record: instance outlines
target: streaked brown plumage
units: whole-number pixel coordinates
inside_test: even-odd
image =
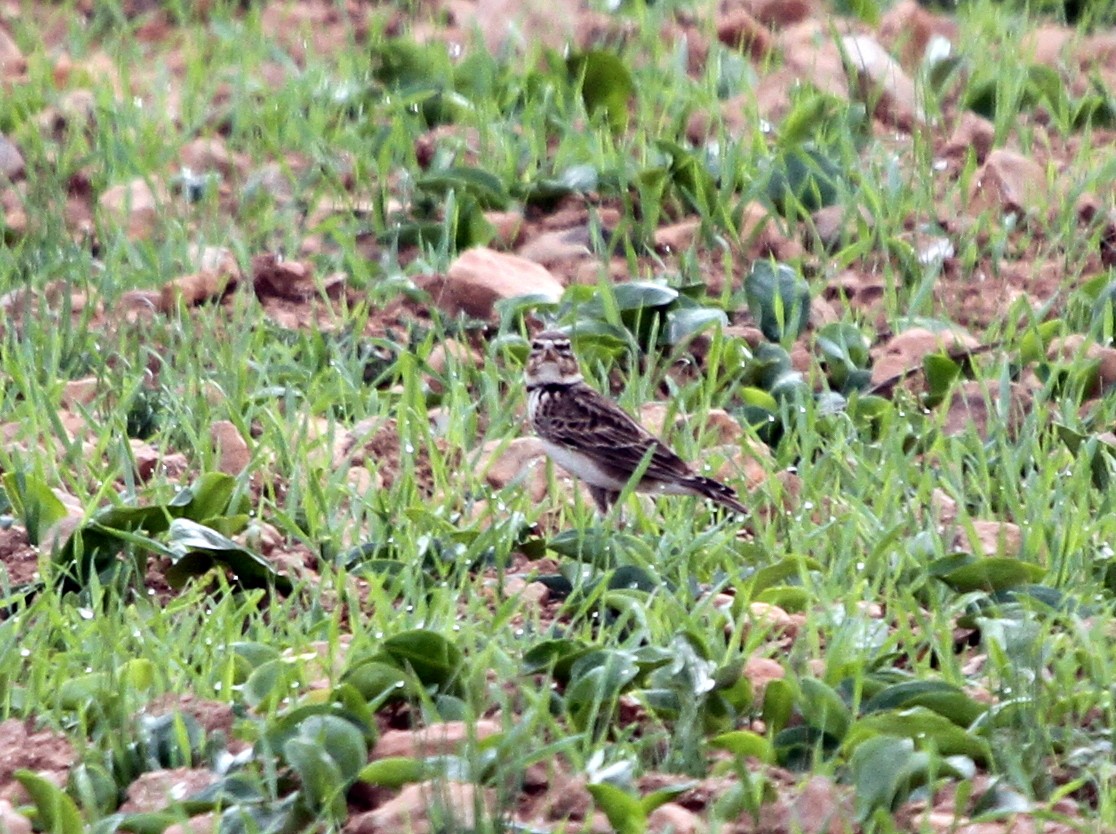
[[[696,474],[687,463],[610,400],[585,383],[567,336],[557,331],[545,331],[534,338],[525,374],[530,422],[553,460],[573,475],[585,481],[600,512],[605,514],[650,453],[650,459],[636,490],[644,492],[691,495],[708,498],[737,513],[746,514],[747,510],[731,488],[713,479]]]

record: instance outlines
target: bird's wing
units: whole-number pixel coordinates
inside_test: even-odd
[[[615,470],[619,480],[627,480],[639,467],[650,449],[651,458],[644,475],[645,479],[664,481],[692,478],[694,473],[687,463],[633,419],[618,406],[586,385],[579,386],[575,396],[562,397],[548,409],[544,417],[547,423],[547,436],[551,441],[592,456],[598,464]]]

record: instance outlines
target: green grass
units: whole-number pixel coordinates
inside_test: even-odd
[[[473,781],[498,793],[475,830],[506,830],[527,768],[538,763],[624,790],[593,793],[617,831],[640,832],[657,798],[637,780],[656,771],[687,781],[734,773],[737,785],[700,811],[715,831],[791,795],[769,767],[827,776],[849,787],[864,831],[897,831],[895,807],[953,787],[961,816],[991,815],[1021,799],[1044,813],[1069,796],[1082,831],[1116,824],[1112,744],[1113,455],[1102,436],[1116,412],[1111,395],[1091,396],[1089,359],[1046,360],[1050,340],[1073,332],[1109,342],[1110,314],[1095,304],[1109,277],[1094,264],[1103,229],[1078,223],[1074,203],[1084,191],[1104,192],[1113,167],[1107,132],[1072,121],[1068,89],[1036,85],[1018,39],[1039,22],[1008,6],[977,0],[958,11],[957,69],[940,85],[922,77],[930,114],[956,114],[956,98],[993,83],[997,143],[1056,158],[1050,169],[1063,194],[1024,222],[988,213],[950,234],[961,275],[995,274],[1027,255],[1058,264],[1065,280],[1050,310],[1016,303],[974,336],[997,350],[939,368],[986,384],[992,416],[985,432],[943,433],[949,382],[928,375],[929,400],[903,390],[887,398],[843,387],[813,335],[792,328],[791,297],[742,291],[756,255],[737,227],[743,203],[780,201],[770,178],[805,149],[822,160],[803,174],[826,202],[869,208],[874,223],[851,231],[838,251],[789,263],[815,296],[843,268],[883,277],[885,326],[968,314],[935,300],[942,273],[918,261],[906,232],[967,205],[973,159],[953,181],[935,172],[931,131],[903,144],[868,129],[862,106],[803,91],[769,135],[752,112],[741,136],[723,126],[718,103],[769,70],[711,40],[705,71],[688,76],[683,48],[661,36],[663,24],[691,3],[624,4],[615,15],[633,27],[623,42],[603,45],[635,83],[631,107],[610,111],[608,79],[598,106],[557,54],[471,55],[467,74],[432,47],[397,46],[374,14],[370,40],[295,62],[284,39],[264,30],[261,8],[221,4],[206,18],[169,4],[175,39],[148,44],[112,3],[69,30],[64,44],[78,66],[60,89],[34,13],[11,24],[30,66],[0,108],[0,129],[20,146],[29,170],[21,191],[30,228],[0,245],[0,293],[26,288],[30,302],[1,325],[0,421],[15,434],[0,450],[4,522],[26,527],[33,543],[58,510],[47,487],[85,506],[166,506],[117,540],[128,558],[80,571],[82,549],[39,553],[40,581],[18,589],[0,569],[0,713],[61,734],[75,747],[68,801],[40,784],[32,792],[41,828],[76,831],[67,801],[98,831],[114,830],[120,797],[141,773],[178,765],[214,769],[222,790],[143,821],[146,831],[214,807],[233,831],[246,813],[262,831],[316,824],[334,830],[366,800],[343,790],[356,782]],[[670,391],[670,417],[690,415],[668,438],[684,457],[717,465],[731,450],[712,450],[707,410],[729,408],[750,440],[771,440],[767,479],[749,497],[751,539],[692,499],[626,500],[622,529],[558,487],[539,505],[517,483],[496,491],[478,470],[478,448],[522,435],[524,316],[510,312],[498,327],[433,316],[410,331],[373,332],[385,306],[405,295],[426,303],[413,278],[448,268],[462,247],[489,240],[482,212],[493,207],[548,212],[547,193],[573,192],[621,215],[607,235],[589,221],[603,277],[539,316],[579,328],[586,377],[632,411]],[[227,246],[246,271],[253,256],[270,251],[311,262],[318,277],[342,271],[359,300],[338,314],[334,331],[287,331],[267,320],[247,288],[227,303],[125,322],[119,298],[190,272],[194,245]],[[256,175],[203,185],[196,203],[172,196],[149,238],[132,241],[111,217],[95,214],[95,248],[65,227],[68,185],[87,179],[94,194],[138,177],[170,184],[188,141],[218,136]],[[213,545],[181,590],[156,596],[142,580],[183,559],[175,495],[219,464],[209,427],[228,419],[248,442],[252,463],[239,477],[208,482],[221,498],[189,518],[241,543]],[[484,717],[504,730],[453,755],[361,774],[369,748],[383,728]],[[334,463],[335,446],[356,423],[394,420],[402,450],[390,487],[364,495]],[[735,324],[767,316],[782,335],[757,350],[713,328],[702,360],[687,337],[666,345],[672,323],[701,308],[724,310]],[[959,558],[933,507],[952,498],[961,540],[977,548],[976,521],[1018,524],[1019,553]],[[242,587],[235,572],[275,529],[291,593]],[[192,717],[155,725],[144,708],[190,695],[230,706],[231,733],[200,727]],[[634,280],[660,280],[683,291],[678,299],[624,305],[605,276],[608,257],[623,258]],[[71,88],[94,90],[95,118],[54,135],[35,120]],[[189,474],[136,479],[129,435],[188,459]],[[673,255],[653,250],[654,229],[691,214],[704,222],[694,250]],[[450,362],[439,393],[430,387],[429,352],[446,337],[474,343],[481,363]],[[86,428],[72,436],[60,417],[66,381],[94,376],[98,396],[76,409]],[[995,402],[1026,369],[1044,380],[1017,426]],[[748,658],[774,658],[787,675],[759,698],[740,669]],[[106,54],[132,95],[116,98],[109,80],[81,67],[97,51]],[[710,147],[689,147],[683,128],[694,111],[713,112]],[[373,210],[309,222],[319,202],[369,199]],[[432,119],[448,123],[425,172],[415,150]],[[874,344],[877,324],[863,309],[838,305],[843,319]],[[732,279],[719,295],[687,290],[711,267]],[[45,291],[61,284],[91,303],[77,316]],[[761,602],[798,616],[788,634],[759,615]],[[797,343],[813,356],[811,373],[798,378],[787,353]],[[272,162],[291,185],[288,199],[257,175]],[[550,586],[553,604],[526,602],[523,579]],[[256,745],[232,765],[221,754],[234,738]],[[965,802],[979,772],[999,786]],[[281,85],[262,80],[278,64]]]

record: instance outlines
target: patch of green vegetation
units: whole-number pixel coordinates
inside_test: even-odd
[[[0,245],[0,293],[27,291],[0,325],[0,533],[19,525],[38,553],[38,576],[17,584],[0,568],[0,713],[65,735],[78,750],[66,786],[17,772],[42,831],[159,831],[201,811],[220,813],[222,831],[340,827],[359,787],[471,781],[498,794],[473,830],[499,830],[530,768],[553,763],[590,779],[589,794],[617,832],[645,831],[649,815],[696,780],[731,774],[736,785],[704,811],[719,826],[780,800],[774,766],[851,785],[856,819],[867,831],[891,831],[899,805],[950,784],[967,816],[1088,796],[1087,825],[1116,825],[1111,756],[1112,682],[1114,404],[1091,346],[1111,347],[1116,333],[1112,276],[1081,280],[1105,230],[1081,231],[1073,200],[1112,180],[1099,132],[1113,117],[1112,97],[1094,82],[1083,94],[1013,49],[1035,19],[1011,4],[970,3],[960,16],[959,54],[919,79],[932,114],[961,102],[1026,147],[1074,139],[1061,204],[1028,219],[988,212],[956,234],[955,270],[977,278],[1035,251],[1064,265],[1062,294],[1043,309],[1019,300],[976,338],[991,350],[934,350],[915,369],[919,394],[877,377],[879,321],[838,303],[840,321],[809,323],[809,307],[839,270],[859,266],[882,278],[885,328],[951,329],[934,297],[944,267],[911,248],[906,223],[934,227],[950,205],[966,202],[978,163],[970,155],[956,181],[936,181],[933,142],[916,133],[905,159],[872,130],[867,107],[802,85],[779,124],[729,130],[716,106],[747,84],[755,67],[712,37],[703,71],[688,72],[684,46],[661,36],[679,3],[619,4],[626,35],[565,56],[538,47],[510,56],[472,50],[461,61],[373,14],[366,39],[296,58],[264,25],[260,3],[165,4],[181,69],[175,73],[118,3],[99,3],[88,22],[74,3],[67,46],[79,63],[71,82],[56,81],[33,13],[11,24],[30,64],[0,109],[0,130],[18,144],[28,169],[20,194],[28,227]],[[667,398],[666,434],[687,460],[735,466],[708,421],[722,407],[743,427],[734,451],[767,444],[747,535],[689,498],[627,503],[623,529],[557,489],[540,505],[519,482],[496,489],[480,473],[480,447],[522,435],[520,374],[530,328],[542,321],[570,332],[591,384],[615,391],[626,409]],[[589,220],[590,249],[629,264],[632,282],[571,285],[559,301],[522,298],[500,305],[498,323],[451,320],[413,279],[444,271],[461,250],[497,239],[491,211],[549,212],[566,201],[618,212],[614,228]],[[317,274],[344,273],[360,298],[337,315],[336,329],[291,332],[265,320],[249,290],[223,304],[127,320],[120,298],[193,270],[195,246],[227,246],[244,269],[263,250],[301,258],[306,241]],[[823,257],[745,258],[740,226],[753,202],[783,231],[833,206],[861,222]],[[179,183],[143,237],[99,211],[83,238],[66,226],[66,196],[141,179]],[[367,759],[388,716],[413,725],[492,718],[500,729],[448,753]],[[122,814],[123,793],[141,774],[176,766],[212,770],[213,784],[154,812]],[[349,478],[341,440],[358,424],[397,438],[393,476],[370,488]],[[252,164],[245,183],[191,178],[177,162],[186,143],[215,136]],[[238,477],[220,474],[210,426],[228,420],[248,445],[249,467]],[[655,231],[682,216],[699,220],[695,244],[672,262],[655,245]],[[187,458],[189,473],[137,473],[133,439]],[[983,385],[984,425],[951,429],[949,408],[964,385]],[[428,308],[429,319],[369,335],[386,305],[402,300]],[[88,114],[45,126],[38,115],[86,87],[93,93]],[[451,356],[438,372],[430,354],[449,337],[478,347],[479,363]],[[228,705],[228,727],[202,726],[185,696]],[[107,56],[128,96],[81,64],[99,51]],[[751,660],[774,660],[784,674],[759,688],[746,671]],[[1039,381],[1023,414],[1012,412],[1012,387],[1030,373]],[[708,145],[687,139],[689,117],[712,111]],[[92,376],[93,399],[71,406],[65,383]],[[658,770],[677,777],[677,785],[641,792],[637,777]],[[978,773],[992,775],[995,787],[967,804]],[[714,292],[704,280],[711,261],[731,280]],[[725,330],[729,323],[756,325],[753,342]],[[685,431],[668,428],[679,414],[694,415]],[[546,606],[523,589],[546,587]]]

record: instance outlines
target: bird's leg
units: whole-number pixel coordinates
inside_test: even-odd
[[[600,515],[605,516],[607,515],[611,507],[619,497],[619,492],[596,486],[588,485],[588,490],[596,505]]]

